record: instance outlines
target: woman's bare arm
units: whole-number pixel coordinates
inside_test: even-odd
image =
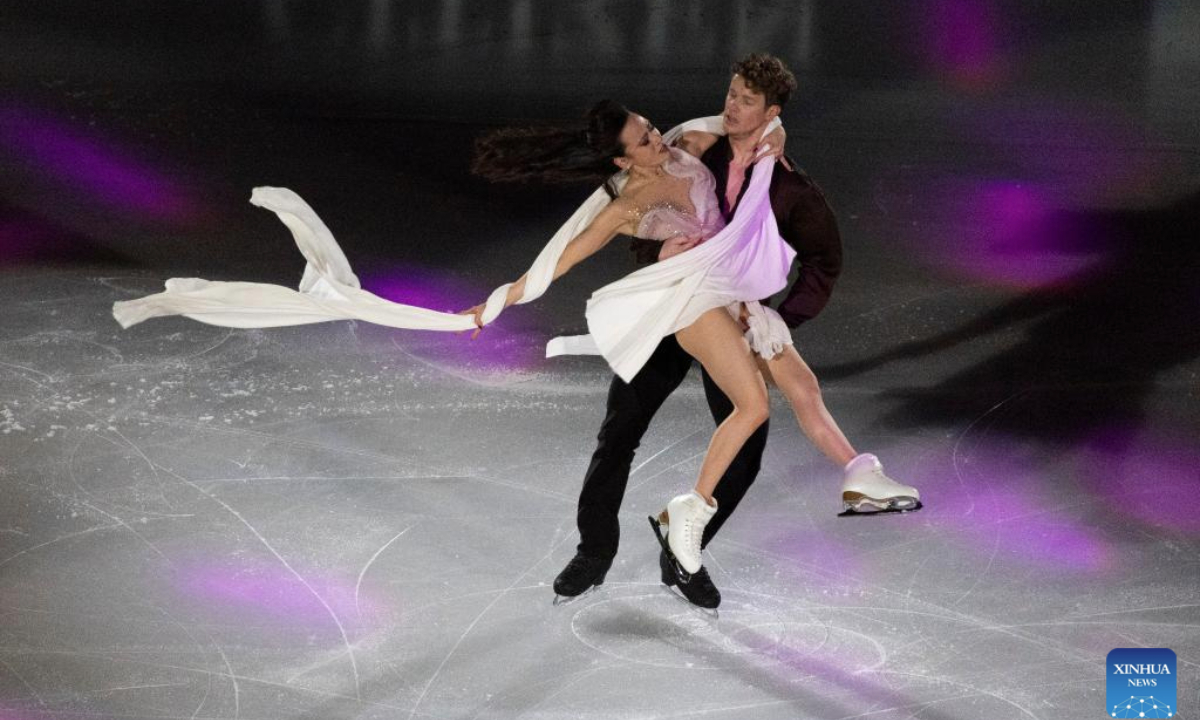
[[[555,267],[553,279],[558,279],[576,265],[597,252],[605,246],[618,234],[628,230],[629,216],[625,203],[618,199],[606,206],[589,225],[567,244]],[[505,308],[514,304],[524,295],[527,277],[527,273],[510,285],[506,295]],[[473,314],[477,328],[470,338],[475,338],[483,327],[482,313],[486,303],[482,303],[458,314]]]

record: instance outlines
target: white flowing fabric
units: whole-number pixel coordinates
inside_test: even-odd
[[[780,237],[768,194],[775,159],[759,160],[737,212],[727,226],[693,249],[639,270],[596,291],[586,304],[589,335],[556,338],[548,345],[547,355],[600,353],[619,376],[628,383],[648,359],[662,338],[692,324],[705,311],[745,300],[752,305],[784,288],[796,252]],[[764,310],[760,305],[758,318],[757,326],[762,328]]]
[[[588,303],[588,325],[597,347],[620,377],[630,381],[662,337],[690,324],[703,310],[733,301],[764,298],[783,288],[794,251],[779,237],[767,195],[770,165],[754,174],[733,223],[702,245],[631,275],[596,292]],[[362,289],[345,256],[325,224],[297,194],[285,188],[255,187],[250,203],[274,211],[291,232],[307,264],[298,290],[265,283],[211,281],[194,278],[170,278],[163,292],[134,300],[114,302],[113,316],[125,329],[152,317],[180,315],[208,324],[240,328],[278,327],[343,319],[356,319],[403,329],[459,331],[475,328],[473,317],[390,302]],[[524,294],[515,302],[525,304],[541,296],[552,282],[557,263],[568,243],[581,232],[610,201],[601,187],[567,220],[538,255],[527,274]],[[500,286],[489,295],[481,318],[486,325],[502,313],[511,283]],[[688,130],[721,131],[719,116],[685,122],[663,136],[670,143]],[[750,293],[734,298],[720,291],[722,278]],[[627,177],[615,177],[619,189]]]

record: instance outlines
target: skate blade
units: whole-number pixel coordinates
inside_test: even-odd
[[[572,596],[566,596],[555,594],[555,598],[552,602],[552,606],[564,606],[570,604],[598,591],[603,585],[593,585],[578,595]]]
[[[843,496],[843,511],[837,516],[844,517],[862,515],[890,514],[911,512],[919,510],[924,506],[918,498],[907,496],[898,496],[880,499],[871,498],[858,492],[845,492]]]
[[[678,562],[670,548],[666,536],[662,533],[662,529],[666,524],[666,514],[664,510],[658,517],[652,516],[648,517],[651,526],[655,536],[666,555],[678,581],[684,584],[690,582],[691,574],[684,570]]]
[[[709,620],[714,622],[720,619],[719,612],[719,608],[704,608],[696,605],[679,592],[670,587],[664,585],[663,590],[678,601],[684,603],[688,609]]]

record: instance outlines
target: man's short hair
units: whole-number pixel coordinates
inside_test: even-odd
[[[793,91],[797,89],[797,82],[793,74],[780,59],[768,54],[753,53],[735,63],[732,68],[732,72],[742,77],[748,88],[765,96],[766,106],[775,105],[784,106]]]

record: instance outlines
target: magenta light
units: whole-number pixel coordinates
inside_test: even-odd
[[[912,223],[899,237],[909,255],[929,266],[969,280],[1031,290],[1075,280],[1105,260],[1111,241],[1077,219],[1096,209],[1126,207],[1163,194],[1176,170],[1170,155],[1131,151],[1154,141],[1142,122],[1109,104],[1033,100],[1022,103],[955,113],[946,118],[947,132],[973,147],[977,167],[990,169],[971,172],[925,174],[916,206],[907,205],[910,192],[892,189],[908,185],[888,172],[876,183],[879,207],[902,209],[911,206]]]
[[[1074,237],[1078,230],[1058,221],[1061,211],[1057,206],[1056,193],[1044,184],[1025,180],[994,177],[955,177],[932,181],[927,193],[937,226],[936,231],[912,233],[903,237],[912,255],[924,264],[970,280],[1022,289],[1045,287],[1076,277],[1103,257],[1103,244],[1097,239]]]
[[[821,601],[833,602],[840,596],[856,596],[869,585],[864,581],[865,573],[859,550],[841,542],[826,530],[814,528],[795,528],[771,543],[771,550],[790,559],[794,571],[806,572],[803,581],[808,586],[821,589]]]
[[[545,366],[545,345],[551,334],[536,303],[511,307],[493,324],[485,329],[475,341],[470,340],[470,334],[412,331],[400,331],[393,337],[397,347],[435,365],[449,363],[460,369],[477,369],[485,372],[528,371]],[[498,277],[495,285],[472,284],[455,278],[452,270],[445,268],[434,269],[421,266],[389,263],[385,268],[376,267],[359,275],[363,288],[388,300],[448,312],[457,312],[484,301],[502,280]],[[580,325],[584,324],[582,302],[579,309]]]
[[[1130,428],[1109,427],[1096,432],[1084,442],[1080,471],[1081,481],[1113,515],[1114,521],[1126,526],[1131,520],[1156,532],[1165,531],[1200,537],[1200,515],[1190,502],[1200,491],[1200,443],[1194,438],[1180,438],[1177,433],[1164,431],[1141,431]]]
[[[288,621],[307,627],[332,623],[332,616],[336,615],[342,626],[359,626],[365,621],[373,619],[380,610],[378,603],[362,593],[357,596],[354,581],[323,572],[297,569],[299,576],[278,563],[239,560],[219,563],[183,565],[178,578],[178,589],[189,598],[202,601],[205,607],[260,616],[264,620]]]
[[[10,106],[0,108],[0,142],[40,173],[72,191],[79,191],[113,209],[153,219],[177,222],[188,221],[199,215],[200,205],[164,174],[132,157],[132,152],[92,131],[85,132],[74,125],[36,111]]]
[[[1079,507],[1074,494],[1084,490],[1073,486],[1063,486],[1058,473],[1047,472],[1038,458],[1022,442],[996,440],[966,448],[956,459],[953,475],[939,483],[939,517],[955,518],[955,537],[965,542],[964,549],[979,557],[980,561],[1042,569],[1057,575],[1063,572],[1100,573],[1110,570],[1115,561],[1110,545],[1094,524],[1083,518],[1091,516]]]
[[[1007,64],[1000,50],[1001,41],[999,17],[991,0],[928,0],[913,6],[921,15],[917,24],[921,31],[916,38],[918,44],[917,53],[936,74],[957,87],[970,90],[988,88],[1002,80],[1006,73]]]
[[[46,226],[25,218],[13,218],[11,219],[0,219],[0,256],[4,261],[25,260],[39,256],[47,245],[60,243],[61,239]]]

